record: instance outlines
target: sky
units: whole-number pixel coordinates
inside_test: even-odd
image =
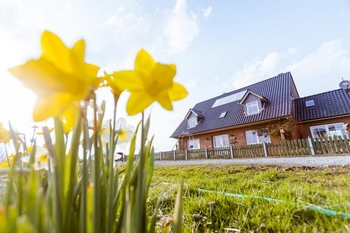
[[[186,0],[140,0],[136,1],[102,0],[0,0],[0,122],[6,124],[10,121],[17,130],[26,134],[27,139],[31,138],[32,126],[36,125],[40,126],[50,124],[50,121],[32,122],[32,111],[37,97],[32,91],[27,89],[9,73],[8,69],[33,58],[37,59],[40,55],[40,37],[44,30],[51,31],[58,35],[69,48],[78,40],[83,38],[86,43],[86,62],[95,64],[108,73],[133,68],[135,56],[141,48],[147,50],[157,62],[177,65],[177,72],[174,81],[180,83],[186,87],[189,93],[187,98],[173,103],[174,111],[163,110],[157,102],[147,109],[146,115],[151,115],[151,123],[150,136],[154,135],[154,151],[168,151],[173,149],[177,140],[169,138],[190,109],[197,103],[222,94],[269,78],[290,70],[301,97],[338,89],[340,81],[350,79],[350,1],[346,0],[322,1],[306,1],[300,0],[286,1]],[[140,115],[130,117],[124,112],[128,94],[124,93],[119,101],[118,116],[126,119],[128,123],[135,126],[141,119]],[[112,97],[108,90],[98,91],[99,101],[107,100],[106,119],[112,118]]]

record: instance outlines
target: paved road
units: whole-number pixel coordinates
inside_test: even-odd
[[[350,155],[343,156],[313,156],[301,157],[275,158],[271,157],[263,158],[249,158],[245,159],[241,158],[231,159],[202,160],[173,161],[156,161],[155,164],[166,165],[182,165],[189,164],[187,165],[196,164],[235,164],[258,165],[280,165],[303,166],[328,166],[337,165],[346,166],[350,166]]]

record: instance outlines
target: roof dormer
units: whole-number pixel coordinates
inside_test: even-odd
[[[194,109],[190,109],[185,118],[186,120],[187,118],[187,128],[193,128],[197,126],[204,117],[204,114],[200,111]]]
[[[245,110],[244,111],[245,115],[251,115],[258,114],[263,110],[264,110],[265,105],[268,101],[269,100],[265,97],[251,91],[247,91],[240,101],[239,104],[243,105]]]

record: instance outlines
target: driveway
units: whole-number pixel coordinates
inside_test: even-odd
[[[294,157],[286,157],[278,158],[274,157],[252,158],[246,158],[224,159],[197,160],[161,161],[155,161],[155,164],[164,165],[187,165],[210,164],[233,164],[256,165],[275,165],[306,166],[331,166],[335,165],[346,166],[350,166],[350,155],[343,155],[341,156],[316,156]]]

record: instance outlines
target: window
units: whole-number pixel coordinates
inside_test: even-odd
[[[315,105],[314,100],[309,100],[305,102],[305,106],[308,107],[316,106]]]
[[[226,133],[225,135],[221,135],[215,136],[213,138],[214,148],[221,147],[225,147],[229,146],[229,143],[228,136]]]
[[[188,150],[196,149],[199,149],[200,147],[199,139],[197,138],[193,138],[195,139],[189,139],[188,142],[188,148],[187,146]]]
[[[224,118],[227,114],[228,111],[225,111],[221,113],[219,117],[220,118]]]
[[[188,119],[188,127],[186,128],[194,128],[197,124],[197,118],[198,117],[194,116]]]
[[[341,136],[346,134],[346,133],[343,126],[345,124],[341,123],[333,123],[335,124],[321,125],[309,127],[313,138],[325,137],[337,135]]]
[[[259,112],[259,108],[258,101],[254,101],[246,103],[247,113],[247,115],[250,115],[255,114]]]
[[[245,132],[246,136],[246,140],[248,145],[252,144],[256,144],[266,142],[271,142],[270,135],[269,137],[268,130],[266,129],[264,130],[253,130],[247,131]]]

